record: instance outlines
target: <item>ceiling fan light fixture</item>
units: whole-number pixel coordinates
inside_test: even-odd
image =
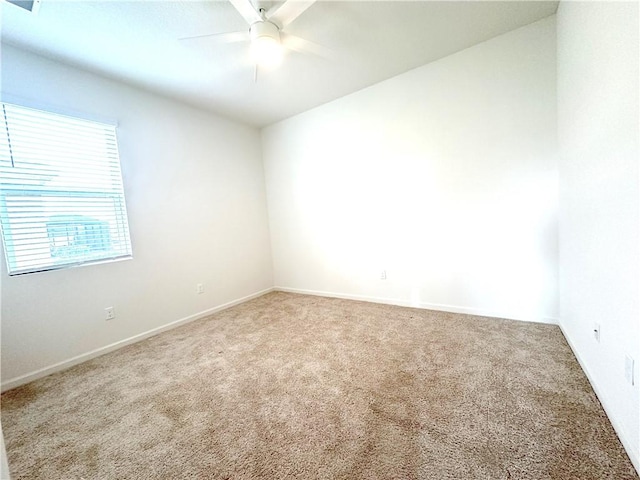
[[[272,68],[280,64],[283,57],[283,48],[280,41],[279,28],[274,24],[267,21],[254,23],[250,28],[251,44],[251,54],[252,58],[256,64],[263,67]]]

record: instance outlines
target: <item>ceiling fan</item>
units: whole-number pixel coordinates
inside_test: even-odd
[[[225,43],[249,41],[251,56],[256,65],[256,77],[258,67],[272,68],[278,65],[282,60],[285,49],[303,53],[308,53],[327,58],[331,56],[330,50],[312,42],[285,32],[286,27],[296,19],[312,5],[317,0],[288,0],[268,10],[259,5],[255,6],[249,0],[228,0],[250,26],[247,31],[207,34],[181,38],[180,40],[188,40],[207,37],[211,37],[217,41]]]

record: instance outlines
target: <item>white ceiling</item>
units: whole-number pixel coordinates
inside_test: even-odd
[[[3,42],[94,72],[151,90],[259,127],[281,120],[555,13],[558,1],[335,1],[319,0],[284,30],[329,48],[334,52],[330,60],[308,54],[289,53],[277,70],[259,73],[258,81],[254,83],[254,67],[250,64],[248,43],[218,43],[213,37],[179,41],[181,37],[203,34],[248,30],[247,24],[230,3],[224,0],[204,1],[70,1],[42,0],[37,16],[0,0]]]

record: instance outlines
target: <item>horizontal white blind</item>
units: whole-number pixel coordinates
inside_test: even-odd
[[[131,257],[131,247],[115,128],[113,126],[3,103],[0,122],[0,222],[9,273],[13,275],[53,269],[69,266]]]

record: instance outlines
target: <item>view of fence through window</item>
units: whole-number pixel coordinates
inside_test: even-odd
[[[27,273],[92,262],[131,257],[131,247],[115,130],[114,126],[59,115],[9,104],[2,104],[2,124],[0,128],[0,221],[9,274]]]

